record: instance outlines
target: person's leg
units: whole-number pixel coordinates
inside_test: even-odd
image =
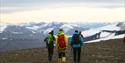
[[[74,62],[76,63],[76,48],[73,48],[73,50]]]
[[[66,55],[64,50],[62,53],[62,57],[65,57]]]
[[[58,63],[61,63],[61,55],[62,55],[60,51],[58,51]]]
[[[82,47],[78,48],[78,63],[80,63],[81,53],[81,48]]]
[[[65,62],[66,62],[66,55],[64,50],[62,53],[62,61]]]
[[[54,47],[50,48],[50,61],[51,61],[53,56],[53,52],[54,48],[52,48]]]
[[[51,50],[48,46],[48,60],[51,61]]]

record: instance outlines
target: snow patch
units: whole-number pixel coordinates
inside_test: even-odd
[[[55,28],[49,28],[47,29],[42,33],[46,34],[53,30]]]
[[[10,33],[17,34],[23,34],[23,32],[12,32]]]
[[[0,25],[0,33],[2,33],[7,27],[7,25]]]
[[[47,24],[41,25],[40,28],[47,27],[48,26],[48,22]]]
[[[81,27],[79,25],[75,24],[68,24],[74,27]]]
[[[116,24],[111,24],[113,25],[109,25],[99,28],[101,30],[112,30],[110,31],[115,30],[120,30],[120,27],[117,27]]]
[[[63,25],[59,28],[63,28],[65,32],[67,32],[72,29],[74,28],[72,26],[68,24],[65,24]]]
[[[115,37],[112,33],[112,35],[108,37],[95,40],[84,42],[86,43],[90,43],[97,42],[104,41],[112,39],[116,39],[123,38],[125,35],[125,34],[120,35],[116,36]]]
[[[82,32],[83,36],[87,37],[93,35],[102,31],[103,30],[113,31],[116,30],[114,31],[120,30],[120,27],[117,27],[116,24],[112,24],[110,25],[105,26],[98,28],[90,29]],[[110,34],[111,33],[102,32],[101,35],[101,37],[104,37]]]
[[[84,31],[83,30],[82,35],[85,37],[87,37],[95,34],[99,32],[100,32],[100,30],[92,29]]]
[[[5,40],[9,38],[7,38],[2,38],[2,40]]]
[[[29,29],[35,30],[39,29],[39,26],[34,26],[32,27],[25,27]]]

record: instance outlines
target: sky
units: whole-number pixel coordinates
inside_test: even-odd
[[[82,22],[112,22],[121,21],[125,21],[125,0],[0,0],[0,23],[20,23],[37,22],[51,22],[55,21],[62,22],[75,22],[73,23]]]

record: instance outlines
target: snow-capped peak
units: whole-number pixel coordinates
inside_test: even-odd
[[[68,24],[65,24],[60,27],[60,28],[64,29],[64,30],[66,33],[70,30],[74,28],[72,26]]]
[[[42,33],[46,34],[53,30],[55,28],[49,28],[43,31],[45,32]]]
[[[0,24],[0,33],[2,33],[7,27],[7,25],[5,24]]]
[[[34,30],[36,30],[40,27],[38,26],[33,26],[31,27],[26,27],[26,28]]]
[[[103,31],[103,30],[116,31],[120,30],[120,27],[116,26],[116,24],[111,24],[109,25],[97,28],[87,30],[82,32],[82,33],[85,37],[90,36]],[[107,35],[111,33],[109,33],[104,32],[100,34]]]

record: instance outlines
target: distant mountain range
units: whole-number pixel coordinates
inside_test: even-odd
[[[106,32],[103,32],[102,30],[108,31],[113,32],[111,31],[116,31],[125,30],[125,22],[111,23],[62,23],[56,22],[46,23],[43,22],[39,23],[32,23],[16,24],[17,25],[9,24],[0,24],[0,52],[3,51],[15,50],[22,49],[31,48],[35,48],[44,47],[45,46],[45,42],[44,44],[43,39],[48,35],[46,34],[52,30],[54,30],[54,34],[56,35],[59,29],[59,28],[63,28],[65,32],[66,35],[71,36],[73,34],[74,30],[77,30],[82,31],[83,36],[86,37],[86,41],[88,41],[88,36],[89,37],[94,37],[92,38],[93,39],[89,38],[89,40],[94,40],[98,38],[95,38],[100,31],[101,31],[100,37],[102,40],[105,37],[113,37],[114,35],[114,34]]]
[[[46,23],[42,22],[40,23],[27,23],[14,25],[10,24],[12,25],[8,24],[4,24],[2,25],[1,23],[0,28],[0,39],[5,38],[20,39],[40,39],[45,35],[52,30],[54,30],[54,34],[56,35],[56,34],[59,29],[59,28],[63,28],[66,34],[68,35],[72,35],[74,31],[74,30],[78,30],[83,31],[93,28],[95,28],[105,26],[110,24],[104,23],[79,23],[81,24],[77,23],[68,23],[56,22]]]

